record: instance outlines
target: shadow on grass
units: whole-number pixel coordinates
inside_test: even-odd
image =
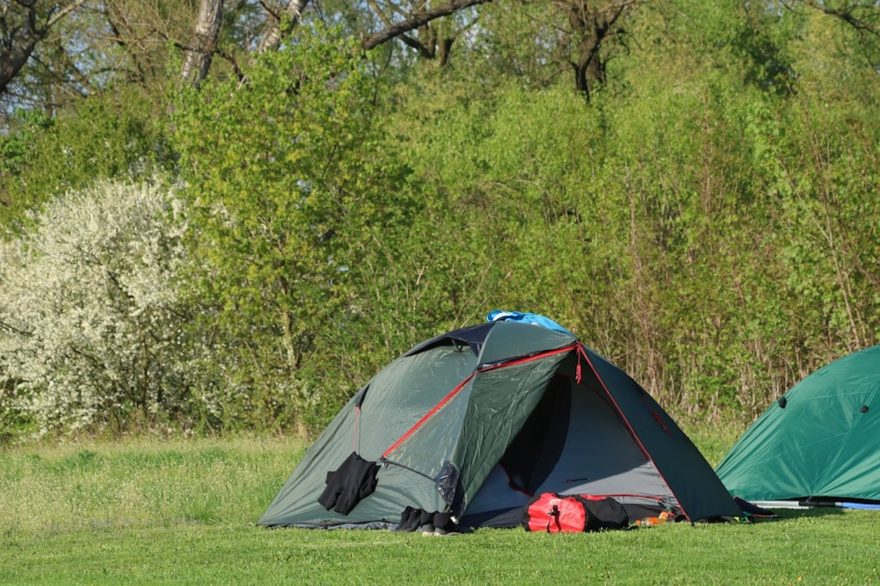
[[[775,522],[790,521],[805,518],[819,518],[832,515],[840,515],[844,513],[844,509],[829,506],[825,507],[820,506],[807,509],[771,509],[778,517],[771,519],[755,519],[756,522]]]

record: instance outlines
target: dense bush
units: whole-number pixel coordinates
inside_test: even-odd
[[[750,416],[818,365],[880,339],[880,79],[877,40],[817,9],[769,10],[767,3],[672,1],[640,4],[604,58],[606,82],[592,88],[588,101],[571,86],[568,48],[559,44],[554,5],[494,2],[482,12],[481,28],[458,40],[446,65],[404,57],[394,50],[364,54],[355,40],[305,20],[276,52],[223,54],[235,76],[208,76],[197,89],[147,90],[110,88],[54,115],[28,113],[0,137],[0,224],[18,239],[4,244],[0,269],[0,435],[6,430],[171,424],[209,428],[317,429],[382,365],[422,338],[480,320],[493,307],[546,312],[617,363],[673,411],[709,416]],[[58,198],[103,178],[140,179],[162,168],[178,188],[172,197],[160,186],[110,184]]]
[[[72,192],[56,200],[35,218],[35,228],[25,237],[0,245],[0,373],[4,379],[0,410],[33,419],[40,432],[85,429],[109,424],[120,430],[138,416],[154,423],[188,410],[190,383],[185,362],[189,353],[184,329],[188,316],[179,295],[176,279],[187,254],[181,242],[186,226],[177,203],[162,183],[129,185],[117,183],[101,183],[85,191]]]
[[[131,90],[123,90],[85,100],[54,118],[26,112],[19,115],[8,136],[0,135],[0,233],[19,234],[27,228],[31,212],[38,211],[43,204],[69,191],[87,188],[99,179],[118,179],[122,181],[148,180],[155,173],[172,167],[174,157],[164,137],[164,122],[155,110],[157,106],[152,100]]]
[[[417,95],[400,111],[401,123],[409,125],[403,152],[429,199],[434,232],[407,264],[440,274],[439,290],[454,293],[466,282],[465,293],[441,316],[478,319],[482,309],[493,306],[531,309],[552,314],[635,376],[651,393],[677,412],[753,414],[812,370],[838,356],[876,342],[880,324],[877,305],[880,206],[876,157],[878,105],[858,98],[877,86],[876,76],[856,80],[856,71],[824,69],[801,76],[794,95],[770,94],[752,84],[747,71],[715,71],[716,56],[677,56],[691,66],[675,72],[660,57],[640,55],[625,74],[632,87],[610,89],[587,105],[566,88],[530,90],[512,84],[497,87],[494,95],[477,103],[466,100],[425,116],[430,107]],[[478,279],[456,271],[457,263],[480,267]],[[826,77],[849,76],[847,87]],[[837,94],[834,105],[822,99],[832,92]],[[456,250],[451,259],[438,250]]]
[[[405,183],[407,171],[394,157],[382,127],[383,116],[375,97],[382,84],[370,74],[370,63],[359,57],[353,41],[340,41],[318,31],[309,33],[306,42],[264,55],[248,70],[246,79],[206,83],[181,97],[175,119],[175,145],[181,153],[182,196],[189,202],[193,220],[199,227],[189,241],[206,270],[197,286],[205,305],[214,308],[208,328],[223,350],[224,379],[241,401],[225,413],[253,426],[285,426],[326,419],[367,372],[344,376],[327,365],[345,363],[352,353],[364,298],[373,297],[373,283],[363,283],[362,272],[368,260],[387,266],[387,256],[365,251],[381,241],[395,249],[395,235],[405,226],[414,205]],[[370,349],[369,363],[375,366],[375,353]]]

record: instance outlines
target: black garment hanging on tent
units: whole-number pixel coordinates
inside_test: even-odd
[[[338,469],[327,473],[326,486],[318,501],[324,508],[345,515],[349,514],[361,500],[374,492],[377,484],[377,475],[380,467],[374,462],[364,460],[356,452],[352,452]]]

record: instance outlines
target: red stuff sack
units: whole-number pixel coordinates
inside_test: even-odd
[[[577,495],[565,496],[547,492],[539,495],[530,500],[524,512],[522,524],[527,531],[555,533],[596,531],[610,529],[625,529],[629,523],[628,516],[623,506],[617,501],[611,498],[588,495]]]
[[[587,524],[588,514],[582,500],[574,496],[561,496],[555,493],[548,492],[539,495],[530,500],[524,512],[522,524],[527,531],[555,533],[585,532]]]

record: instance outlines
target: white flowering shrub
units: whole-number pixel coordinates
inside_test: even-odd
[[[186,227],[178,202],[166,186],[159,184],[125,184],[105,182],[85,191],[72,193],[54,202],[39,215],[33,232],[13,242],[0,243],[0,413],[26,413],[42,431],[73,431],[110,424],[122,429],[133,414],[157,421],[187,410],[190,393],[187,359],[186,313],[178,291],[177,278],[187,254],[182,240]]]

